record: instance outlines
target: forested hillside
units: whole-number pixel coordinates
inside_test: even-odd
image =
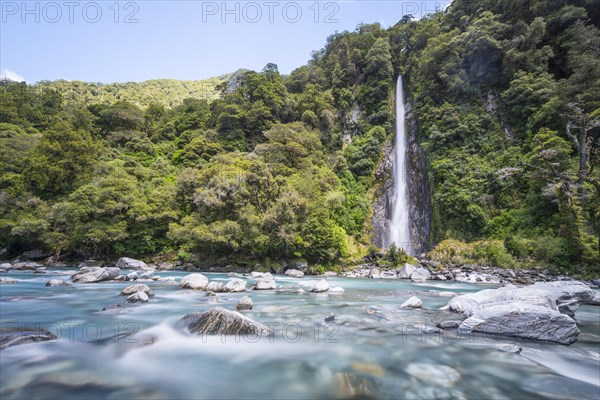
[[[0,81],[0,245],[13,254],[40,247],[54,254],[111,258],[122,256],[178,258],[202,266],[210,264],[264,265],[284,259],[305,258],[312,264],[344,265],[377,250],[370,246],[374,175],[385,142],[393,136],[394,78],[402,73],[419,128],[418,139],[427,154],[433,211],[430,257],[449,263],[471,262],[506,267],[547,267],[584,274],[598,271],[600,223],[600,31],[600,3],[595,0],[503,0],[455,0],[448,10],[416,21],[410,16],[398,16],[399,22],[388,30],[377,24],[359,26],[354,32],[335,33],[306,65],[283,77],[272,63],[259,72],[243,71],[210,81],[218,96],[203,96],[194,84],[166,80],[144,86],[45,82],[33,85]]]

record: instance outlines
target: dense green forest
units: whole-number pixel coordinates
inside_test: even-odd
[[[177,258],[203,266],[210,263],[252,265],[305,257],[312,265],[339,265],[355,263],[374,249],[370,244],[374,173],[385,142],[393,136],[394,81],[401,73],[419,126],[418,139],[428,158],[433,214],[430,257],[449,263],[471,262],[504,267],[547,267],[571,273],[599,273],[600,197],[600,2],[596,0],[455,0],[447,10],[415,21],[411,16],[398,16],[399,22],[387,30],[376,24],[362,24],[353,32],[335,33],[307,64],[284,77],[272,63],[259,72],[241,71],[199,84],[162,80],[150,83],[103,85],[61,81],[32,84],[0,81],[0,245],[13,253],[40,247],[54,254],[111,258],[122,256]]]

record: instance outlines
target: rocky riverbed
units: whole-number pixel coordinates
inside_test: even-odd
[[[531,285],[507,285],[436,280],[428,267],[414,265],[394,271],[377,271],[371,268],[365,278],[337,276],[333,271],[318,278],[296,273],[276,274],[265,272],[219,274],[155,269],[134,260],[125,264],[85,263],[78,268],[35,266],[6,269],[0,284],[1,330],[0,341],[0,397],[8,399],[57,397],[116,398],[340,398],[359,397],[382,398],[549,398],[598,398],[600,365],[600,307],[595,306],[599,291],[581,282],[561,281]]]

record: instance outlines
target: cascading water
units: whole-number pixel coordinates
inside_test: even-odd
[[[407,141],[405,129],[405,110],[403,90],[402,78],[400,75],[397,80],[396,97],[396,125],[394,165],[394,195],[392,211],[392,217],[389,234],[389,245],[395,243],[398,248],[404,249],[407,253],[411,253],[411,242],[409,224],[409,203],[406,154],[407,154]]]

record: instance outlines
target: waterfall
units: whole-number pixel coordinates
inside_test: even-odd
[[[409,197],[407,167],[407,139],[405,129],[405,110],[403,90],[402,78],[400,75],[397,80],[396,97],[396,129],[394,151],[394,193],[392,211],[392,218],[389,231],[389,244],[395,243],[397,247],[403,249],[410,254],[412,249],[409,225]]]

